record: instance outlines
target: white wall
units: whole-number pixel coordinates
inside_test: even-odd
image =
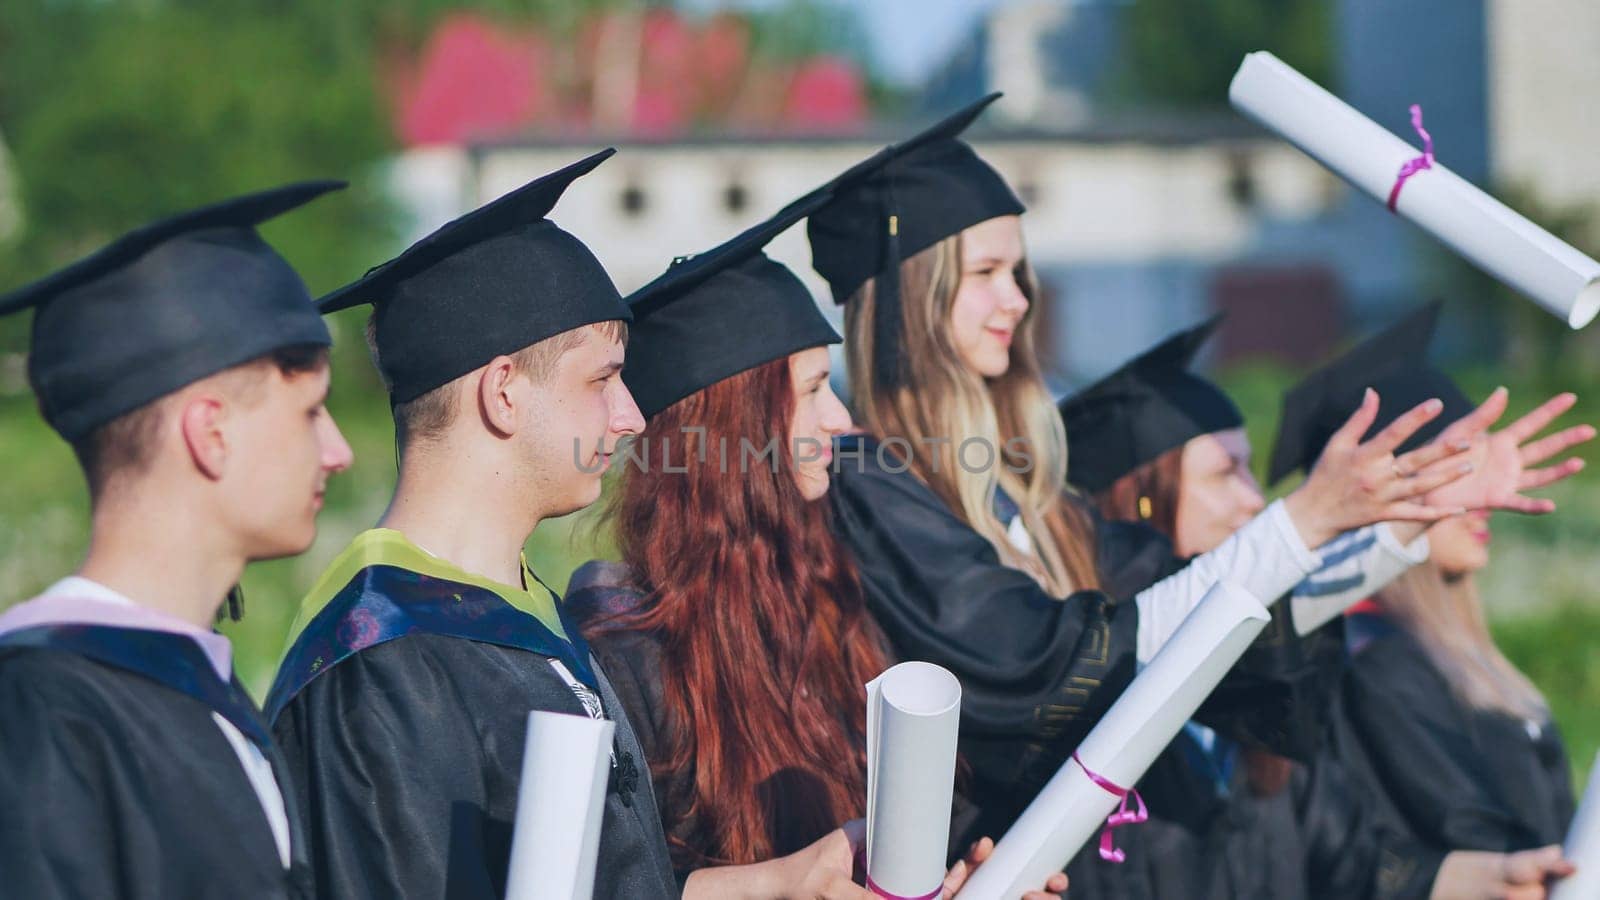
[[[1489,0],[1489,98],[1492,129],[1491,162],[1496,182],[1531,185],[1542,203],[1560,207],[1583,206],[1600,207],[1600,50],[1600,3],[1595,0]]]
[[[1247,256],[1268,219],[1304,220],[1317,216],[1335,193],[1330,177],[1306,156],[1274,140],[1173,144],[1005,139],[977,145],[980,152],[1033,201],[1024,220],[1032,262],[1069,302],[1057,321],[1055,344],[1071,362],[1074,376],[1093,373],[1206,312],[1203,285],[1172,274],[1174,266],[1211,266]],[[878,149],[867,141],[767,142],[630,145],[570,188],[550,217],[589,244],[625,293],[661,273],[674,257],[708,250]],[[431,227],[600,148],[533,145],[484,149],[463,176],[447,153],[396,167],[396,177],[417,182],[397,195],[415,198],[418,224]],[[767,251],[801,275],[835,324],[842,319],[823,282],[813,271],[802,224],[777,237]],[[1235,201],[1229,188],[1240,159],[1252,176],[1256,201],[1248,208]],[[745,187],[747,204],[739,214],[727,210],[724,193],[734,182]],[[624,212],[622,197],[630,185],[642,190],[646,207],[636,216]],[[452,182],[462,185],[453,209],[441,202]]]

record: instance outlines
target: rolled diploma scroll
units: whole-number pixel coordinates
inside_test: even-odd
[[[1600,896],[1600,754],[1597,755],[1589,771],[1588,784],[1563,845],[1565,858],[1574,863],[1577,869],[1574,875],[1553,883],[1549,900],[1592,900]]]
[[[996,845],[993,855],[976,868],[959,894],[960,900],[1017,900],[1025,891],[1041,889],[1049,875],[1059,871],[1104,824],[1108,815],[1119,805],[1119,798],[1094,782],[1085,772],[1085,767],[1122,788],[1132,788],[1269,621],[1268,612],[1255,597],[1225,580],[1214,585],[1142,672],[1138,674],[1076,750],[1083,763],[1068,759]]]
[[[506,900],[589,900],[592,894],[615,723],[607,720],[535,710],[529,714],[507,884]]]
[[[1409,177],[1398,195],[1396,211],[1499,280],[1530,297],[1577,329],[1585,326],[1600,309],[1600,264],[1536,225],[1435,161],[1432,166]],[[1420,155],[1417,149],[1375,123],[1268,52],[1248,53],[1231,83],[1229,95],[1233,107],[1279,135],[1358,188],[1386,204],[1402,165]]]
[[[960,713],[961,688],[955,676],[940,666],[924,662],[905,662],[894,666],[867,684],[867,806],[866,863],[870,889],[880,896],[906,898],[939,897],[945,875]]]

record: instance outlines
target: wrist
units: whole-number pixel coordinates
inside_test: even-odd
[[[1336,537],[1341,531],[1324,511],[1314,490],[1302,486],[1283,499],[1284,509],[1306,547],[1314,550]]]
[[[779,900],[788,896],[789,878],[784,868],[787,857],[753,864],[710,867],[694,871],[686,880],[682,896],[684,900]]]

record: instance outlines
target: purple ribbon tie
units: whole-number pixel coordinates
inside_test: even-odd
[[[1387,201],[1387,207],[1392,214],[1396,212],[1396,206],[1402,187],[1411,176],[1433,167],[1435,157],[1432,139],[1423,126],[1422,108],[1417,103],[1409,107],[1413,126],[1423,141],[1423,154],[1404,163],[1400,169]]]
[[[885,900],[935,900],[941,896],[943,888],[942,884],[931,892],[915,896],[905,896],[891,893],[875,883],[869,874],[866,879],[866,887],[873,893]]]
[[[1122,864],[1125,860],[1125,852],[1114,845],[1114,829],[1121,826],[1142,823],[1148,819],[1148,811],[1137,790],[1123,788],[1088,768],[1076,752],[1071,757],[1096,785],[1121,800],[1121,804],[1107,819],[1101,833],[1099,852],[1102,859],[1113,864]],[[1129,810],[1130,795],[1137,806],[1136,810]]]
[[[904,896],[889,892],[873,881],[869,872],[865,878],[865,885],[869,891],[885,900],[935,900],[942,895],[943,887],[942,883],[931,892],[921,895],[913,896]],[[864,844],[856,849],[855,860],[859,868],[863,871],[867,869],[866,852]]]

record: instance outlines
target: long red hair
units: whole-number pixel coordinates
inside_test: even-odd
[[[654,416],[637,443],[646,464],[627,461],[611,507],[624,562],[648,599],[621,627],[652,630],[662,646],[662,695],[668,723],[653,773],[693,773],[693,796],[688,808],[663,810],[669,833],[685,819],[696,822],[697,847],[673,846],[678,866],[751,863],[792,852],[865,811],[864,684],[887,666],[881,638],[870,620],[855,572],[829,529],[827,503],[806,501],[795,482],[789,424],[795,404],[787,359],[780,359],[717,382]],[[775,439],[777,464],[753,457]]]

